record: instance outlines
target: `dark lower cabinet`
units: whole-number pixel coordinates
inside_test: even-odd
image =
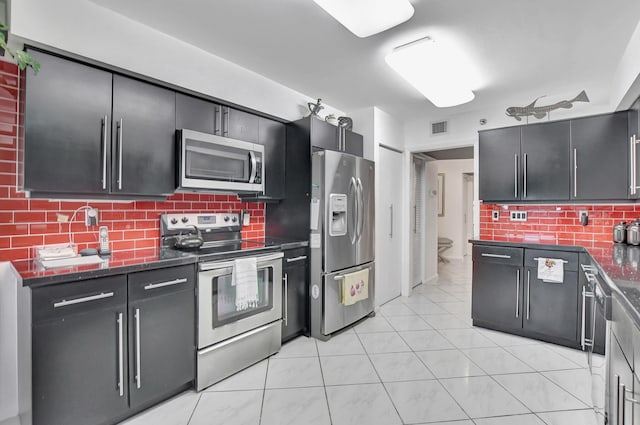
[[[286,250],[283,262],[283,309],[282,332],[282,342],[287,341],[298,335],[308,333],[308,316],[309,312],[308,301],[308,256],[306,248]]]
[[[131,407],[144,406],[166,397],[195,378],[195,280],[193,267],[187,266],[136,273],[129,275],[129,375],[130,401]]]
[[[33,320],[32,334],[33,389],[32,389],[34,425],[100,425],[113,424],[188,387],[195,378],[195,267],[191,265],[135,273],[32,289]]]
[[[608,404],[609,408],[607,413],[608,423],[618,425],[630,425],[638,422],[633,422],[633,410],[635,409],[632,402],[628,400],[633,398],[634,372],[626,356],[631,353],[624,353],[619,343],[615,334],[612,334],[610,341],[609,363],[608,390]]]
[[[481,326],[556,343],[575,348],[580,346],[580,336],[579,320],[581,313],[578,290],[579,282],[578,276],[579,258],[578,252],[541,250],[526,248],[492,246],[475,244],[473,248],[472,311],[472,318],[475,325]],[[537,270],[538,258],[550,258],[563,261],[564,275],[562,283],[551,283],[538,279]]]
[[[32,300],[34,319],[32,330],[32,377],[33,425],[79,425],[112,423],[112,418],[124,415],[128,409],[127,336],[126,275],[33,290]]]
[[[473,249],[472,318],[476,322],[492,325],[502,330],[518,329],[522,328],[522,267],[523,249],[519,248],[486,247],[475,245]]]

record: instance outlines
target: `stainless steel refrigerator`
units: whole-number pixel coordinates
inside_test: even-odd
[[[325,340],[330,338],[332,334],[372,313],[374,308],[375,284],[374,226],[375,214],[374,194],[375,190],[375,167],[374,162],[355,156],[339,152],[326,150],[314,152],[312,158],[310,225],[310,330],[313,337]],[[344,305],[341,301],[341,286],[345,276],[364,269],[369,269],[368,298],[351,305]]]

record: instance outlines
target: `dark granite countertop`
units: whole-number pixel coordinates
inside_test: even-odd
[[[617,294],[622,301],[622,305],[632,318],[639,329],[640,327],[640,246],[634,246],[611,243],[610,247],[591,251],[587,248],[579,246],[571,246],[554,244],[536,243],[524,240],[520,242],[516,240],[503,242],[504,241],[470,240],[473,244],[497,246],[519,247],[537,249],[582,252],[588,254],[599,273],[601,277],[598,281],[602,290],[606,295]]]
[[[23,280],[23,286],[41,286],[113,275],[196,263],[198,260],[197,256],[190,252],[166,248],[145,248],[141,249],[114,252],[108,257],[104,257],[109,261],[99,264],[85,265],[45,269],[35,260],[15,261],[11,263],[21,276]],[[267,251],[291,249],[308,246],[308,241],[302,241],[286,239],[268,238],[259,238],[252,241],[264,243]],[[229,257],[228,253],[221,252],[217,255],[212,255],[210,259],[220,259]]]
[[[141,249],[113,252],[110,256],[106,257],[107,261],[100,264],[95,264],[44,269],[36,260],[14,261],[13,265],[23,279],[23,286],[41,286],[65,282],[75,281],[131,272],[196,263],[197,257],[189,253],[161,248],[146,248]]]

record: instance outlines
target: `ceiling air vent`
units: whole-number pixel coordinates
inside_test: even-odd
[[[447,133],[448,129],[448,121],[440,121],[438,122],[432,122],[431,125],[431,134],[434,135],[442,134]]]

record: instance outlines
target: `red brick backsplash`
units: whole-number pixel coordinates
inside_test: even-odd
[[[167,213],[236,212],[247,209],[251,215],[251,222],[241,230],[244,238],[263,237],[265,231],[264,204],[243,202],[235,195],[177,193],[163,201],[152,201],[144,200],[127,202],[105,201],[77,201],[29,199],[16,190],[17,133],[24,133],[18,124],[18,69],[14,64],[0,61],[0,261],[25,260],[33,257],[33,245],[67,243],[70,229],[73,242],[77,243],[79,250],[89,247],[98,247],[97,227],[87,228],[84,224],[84,211],[79,212],[72,224],[57,222],[59,213],[70,217],[78,207],[89,205],[99,209],[99,225],[108,226],[111,250],[124,250],[159,246],[159,215]]]
[[[526,205],[497,205],[480,203],[480,239],[499,241],[528,241],[537,243],[584,246],[596,254],[613,244],[612,230],[613,225],[621,221],[630,222],[640,217],[640,204],[586,204]],[[527,211],[527,222],[510,221],[510,212],[516,210]],[[586,226],[581,226],[579,213],[582,209],[588,211],[589,218]],[[494,209],[500,211],[499,219],[495,221],[491,220]]]

